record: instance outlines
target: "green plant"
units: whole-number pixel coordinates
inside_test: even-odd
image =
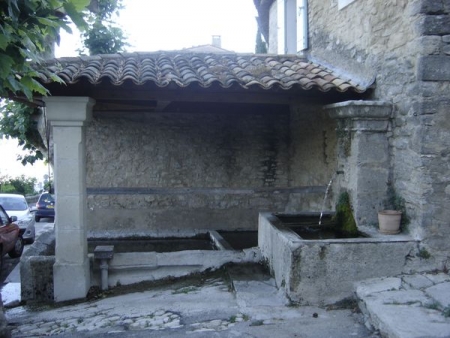
[[[442,312],[442,315],[447,318],[450,317],[450,305],[449,305],[445,307]]]
[[[21,1],[16,0],[0,1],[1,22],[0,27],[0,97],[8,97],[12,94],[25,95],[31,102],[34,91],[44,95],[48,92],[36,79],[38,75],[32,62],[41,63],[44,55],[48,55],[54,42],[59,40],[59,29],[63,29],[71,33],[69,25],[71,19],[81,30],[86,27],[82,12],[89,3],[89,0],[54,0],[50,1],[34,0]],[[59,78],[49,73],[48,75],[55,81],[63,82]]]
[[[418,253],[417,256],[417,257],[425,259],[429,259],[431,256],[431,255],[428,251],[427,249],[423,248],[421,248]]]
[[[264,324],[263,320],[257,320],[253,321],[251,324],[250,322],[250,326],[260,326],[264,325]]]
[[[387,194],[387,198],[384,202],[383,205],[385,209],[395,210],[400,211],[402,212],[401,225],[402,231],[406,231],[408,226],[410,222],[410,220],[407,213],[405,200],[397,193],[394,187],[390,184],[388,188]]]
[[[22,103],[5,100],[0,107],[0,138],[12,138],[18,140],[18,144],[27,154],[18,158],[22,163],[24,165],[28,163],[32,164],[38,160],[43,160],[45,154],[46,156],[48,144],[45,144],[38,130],[36,121],[41,112],[38,108],[34,108]]]
[[[424,307],[429,309],[438,310],[442,307],[440,303],[436,301],[433,301],[433,302],[425,304]]]
[[[350,234],[356,234],[358,231],[355,220],[353,216],[352,209],[348,192],[342,192],[339,196],[338,201],[336,205],[336,213],[333,217],[334,222],[335,222],[337,227],[343,232]]]
[[[105,54],[110,54],[119,52],[123,52],[125,47],[129,46],[127,38],[121,28],[116,25],[113,20],[113,15],[118,16],[120,11],[123,7],[122,0],[96,0],[91,2],[90,6],[91,12],[86,15],[86,19],[89,27],[81,36],[83,41],[84,49],[88,49],[90,55]],[[79,51],[84,53],[84,50]]]
[[[173,291],[172,294],[189,294],[187,293],[192,292],[196,291],[197,288],[193,286],[188,286],[190,287],[186,287],[178,289]]]

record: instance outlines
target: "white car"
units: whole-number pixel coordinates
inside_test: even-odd
[[[33,215],[30,211],[27,201],[23,195],[15,194],[0,194],[0,203],[3,207],[9,216],[16,216],[18,220],[14,222],[20,227],[20,233],[25,243],[33,243],[35,239],[35,220]]]

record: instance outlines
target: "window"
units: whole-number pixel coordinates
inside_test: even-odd
[[[1,226],[5,225],[9,223],[9,220],[6,214],[3,210],[3,209],[0,208],[0,226]]]
[[[278,54],[294,54],[306,49],[308,46],[308,25],[307,14],[308,10],[307,5],[307,0],[277,0],[277,11],[278,33],[277,39],[278,47]]]

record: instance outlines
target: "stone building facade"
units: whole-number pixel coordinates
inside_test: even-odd
[[[123,115],[111,117],[106,114],[96,115],[86,129],[88,220],[90,233],[95,236],[114,235],[161,235],[206,230],[235,230],[239,229],[256,230],[259,211],[279,212],[308,210],[317,212],[321,207],[325,186],[332,174],[336,143],[334,123],[328,115],[315,105],[297,105],[291,109],[288,105],[251,105],[241,108],[231,104],[223,104],[220,113],[214,105],[189,114],[174,112],[135,114],[131,117]]]
[[[433,254],[428,263],[440,268],[446,267],[450,248],[450,209],[448,205],[450,198],[449,148],[450,144],[449,104],[450,96],[450,0],[396,0],[392,1],[364,0],[343,1],[339,0],[308,0],[308,29],[309,45],[307,49],[298,52],[310,59],[326,65],[337,72],[362,84],[375,80],[374,89],[367,99],[384,101],[393,104],[393,114],[386,134],[388,142],[389,164],[388,180],[381,183],[386,185],[386,191],[394,192],[397,198],[404,201],[408,221],[408,231],[415,239],[420,239],[424,248]],[[266,24],[266,38],[269,42],[269,51],[276,52],[278,43],[276,31],[280,28],[277,21],[277,1],[264,1],[255,1],[261,17],[268,16],[268,20],[258,22]],[[340,183],[343,188],[352,185],[352,178],[346,177]]]
[[[54,269],[54,299],[60,301],[84,297],[91,284],[87,237],[172,237],[193,235],[213,230],[257,230],[259,212],[276,212],[321,211],[326,186],[335,171],[337,140],[335,130],[336,122],[322,107],[326,104],[363,98],[370,89],[341,78],[325,67],[299,56],[243,55],[232,53],[195,53],[182,51],[107,55],[49,60],[40,74],[42,82],[52,95],[41,100],[52,128],[54,149],[55,189],[57,198],[55,225],[56,245]],[[53,82],[48,72],[63,78],[65,85]],[[328,199],[327,210],[332,207]]]

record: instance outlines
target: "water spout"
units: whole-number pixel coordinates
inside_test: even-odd
[[[321,225],[321,223],[325,206],[326,201],[333,181],[336,174],[334,174],[330,180],[328,184],[326,189],[325,194],[323,201],[320,215],[319,222],[318,224]]]

